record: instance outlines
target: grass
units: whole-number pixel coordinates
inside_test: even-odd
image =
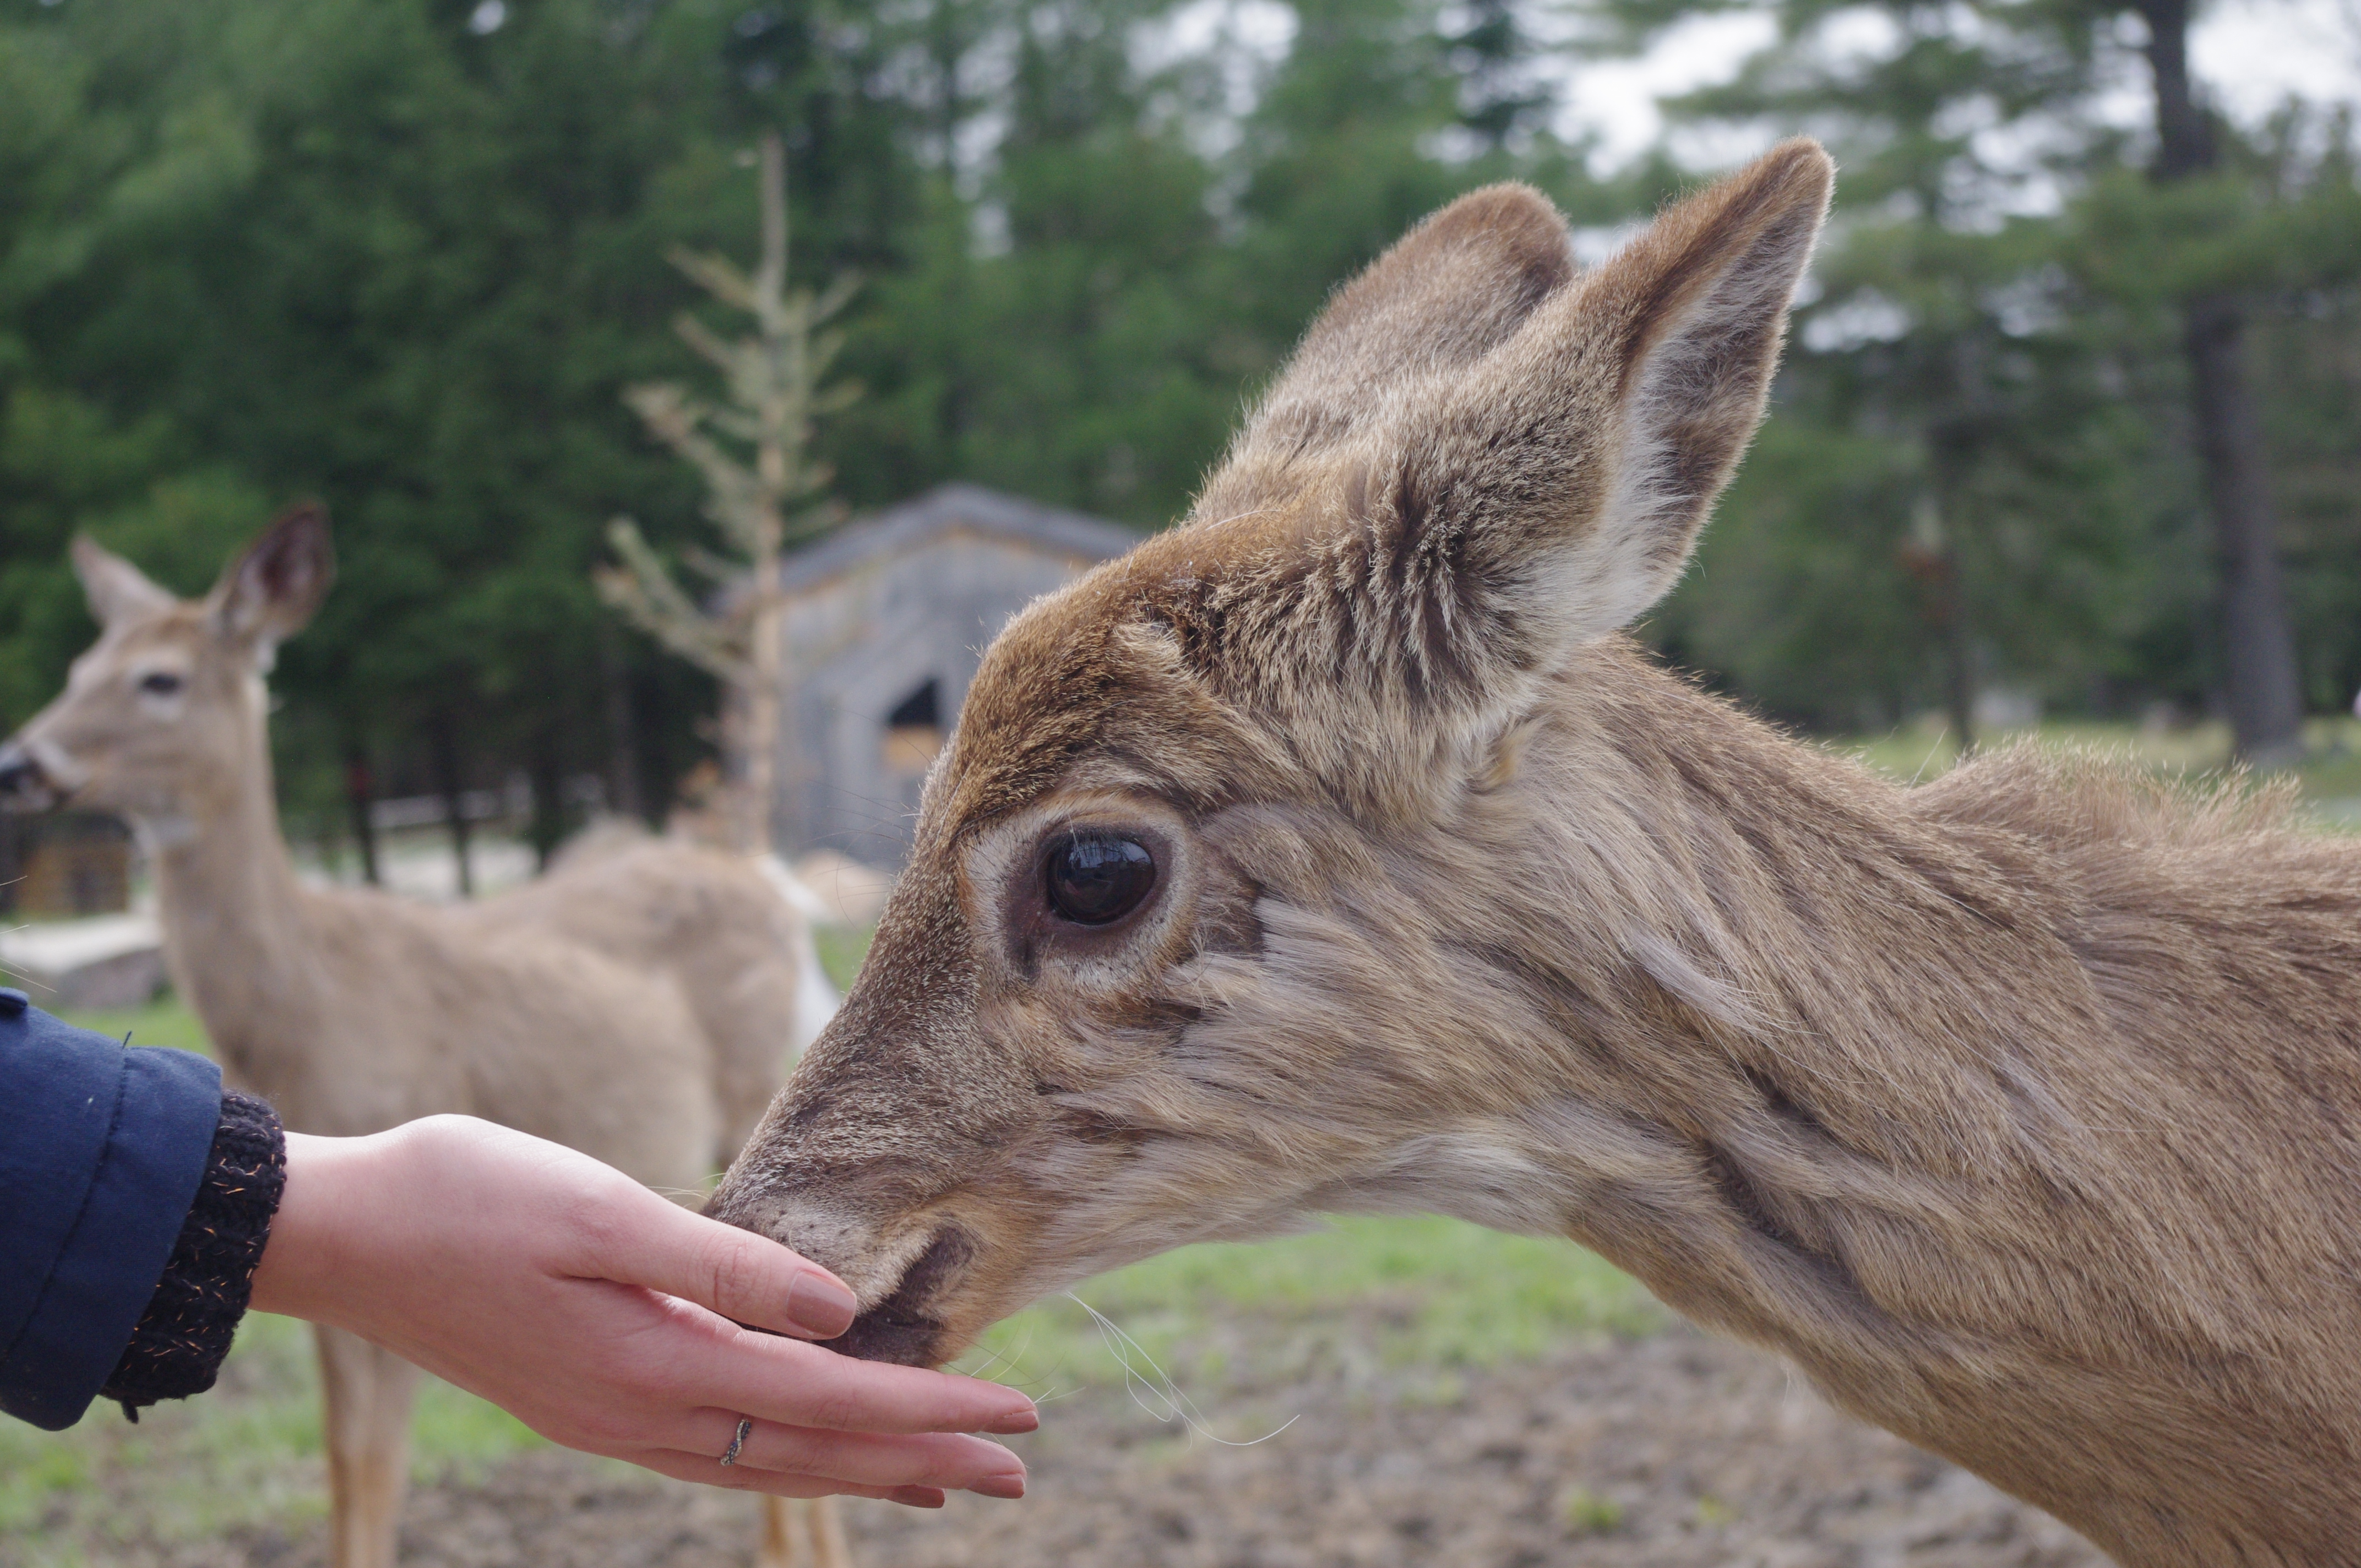
[[[874,936],[874,927],[817,925],[812,927],[815,943],[823,968],[840,991],[847,990],[867,954]]]
[[[168,993],[145,1006],[125,1009],[92,1010],[61,1010],[59,1015],[78,1025],[139,1047],[167,1047],[212,1055],[210,1044],[201,1023],[184,1004]]]
[[[1312,1234],[1264,1243],[1187,1247],[1103,1277],[1073,1292],[1133,1342],[1117,1349],[1082,1305],[1067,1299],[1047,1301],[996,1326],[959,1367],[1041,1394],[1126,1381],[1126,1366],[1152,1381],[1159,1367],[1188,1391],[1242,1375],[1263,1384],[1295,1380],[1321,1367],[1422,1369],[1433,1375],[1424,1387],[1437,1400],[1455,1398],[1455,1371],[1545,1357],[1555,1347],[1605,1334],[1644,1335],[1666,1321],[1640,1286],[1597,1256],[1562,1240],[1509,1235],[1440,1217],[1340,1217]]]
[[[309,1330],[292,1320],[255,1313],[247,1320],[216,1390],[191,1400],[152,1407],[134,1427],[111,1406],[94,1406],[75,1429],[55,1434],[0,1420],[0,1562],[33,1568],[82,1568],[117,1557],[111,1544],[136,1539],[198,1540],[237,1530],[301,1528],[326,1512],[320,1413]],[[542,1441],[502,1410],[429,1378],[422,1387],[413,1438],[414,1469],[423,1478],[478,1466]]]
[[[2048,749],[2094,748],[2121,753],[2154,772],[2199,775],[2219,772],[2230,764],[2231,742],[2227,726],[2212,721],[2178,729],[2151,729],[2128,725],[2052,720],[2031,732],[2037,743]],[[2361,719],[2340,717],[2311,719],[2306,725],[2306,759],[2293,772],[2307,802],[2323,824],[2350,830],[2361,829]],[[1895,778],[1913,780],[1938,777],[1958,762],[1956,740],[1938,719],[1930,718],[1880,736],[1850,738],[1828,742]],[[2024,739],[2026,730],[1985,737],[1986,746]]]
[[[1613,1533],[1622,1524],[1623,1509],[1620,1504],[1582,1487],[1575,1487],[1560,1499],[1561,1517],[1570,1531],[1577,1535],[1600,1535]]]

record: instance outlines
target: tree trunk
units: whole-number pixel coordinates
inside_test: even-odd
[[[13,914],[17,903],[16,886],[21,880],[25,841],[27,835],[26,818],[19,817],[0,817],[0,914]]]
[[[749,854],[763,855],[774,852],[773,825],[776,801],[778,756],[780,742],[779,681],[782,655],[777,558],[775,553],[764,566],[758,567],[761,600],[752,619],[750,667],[738,699],[744,705],[743,810],[742,846]]]
[[[358,848],[364,879],[370,885],[381,884],[377,841],[372,815],[373,787],[370,770],[364,751],[356,744],[346,748],[344,771],[346,792],[351,828]]]
[[[790,388],[774,378],[761,409],[755,466],[763,489],[749,554],[752,593],[746,659],[735,697],[741,706],[741,849],[752,856],[773,854],[780,729],[779,696],[783,650],[780,570],[785,527],[780,499],[788,493],[789,464],[802,454],[796,436],[809,407],[790,400]],[[785,144],[775,131],[764,134],[760,145],[761,260],[753,288],[759,333],[774,365],[794,340],[783,299],[788,266]]]
[[[545,721],[533,732],[527,773],[531,799],[528,836],[535,855],[536,872],[545,872],[557,848],[566,840],[567,828],[564,787],[564,771],[555,722]]]
[[[1899,551],[1905,567],[1919,581],[1925,614],[1940,645],[1943,663],[1944,706],[1958,760],[1963,762],[1974,746],[1972,643],[1960,579],[1959,552],[1946,531],[1946,510],[1931,493],[1921,497],[1915,511],[1911,532]]]
[[[2199,438],[2221,564],[2223,632],[2230,709],[2237,751],[2258,766],[2281,767],[2301,760],[2302,709],[2298,668],[2278,548],[2275,510],[2268,489],[2260,422],[2243,360],[2244,321],[2234,301],[2210,294],[2190,302],[2187,335]]]
[[[462,898],[473,897],[473,883],[469,851],[470,831],[465,810],[465,792],[455,724],[450,713],[437,714],[432,728],[433,755],[456,868],[456,890]]]
[[[620,637],[612,621],[602,619],[599,624],[599,650],[609,752],[607,810],[618,816],[646,820],[637,725],[630,672],[623,654]]]
[[[1946,705],[1956,738],[1956,760],[1963,762],[1975,747],[1973,660],[1969,627],[1960,598],[1957,551],[1946,552],[1940,590],[1940,611],[1946,665]]]
[[[750,675],[731,684],[724,695],[727,714],[723,727],[726,805],[731,839],[740,852],[758,856],[770,852],[770,796],[774,780],[772,746],[775,733],[775,718],[764,719],[768,705],[763,681]]]
[[[2191,370],[2193,412],[2221,571],[2222,641],[2235,741],[2240,756],[2260,766],[2284,766],[2301,758],[2302,709],[2293,639],[2278,552],[2277,530],[2259,416],[2246,374],[2243,314],[2234,298],[2209,292],[2187,302],[2185,346]],[[2190,0],[2137,0],[2148,27],[2159,148],[2153,175],[2163,183],[2186,179],[2216,167],[2219,155],[2212,124],[2194,98],[2186,61]]]

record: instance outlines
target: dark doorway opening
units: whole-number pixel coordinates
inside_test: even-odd
[[[888,729],[921,728],[939,729],[941,726],[939,705],[939,685],[938,680],[930,677],[906,696],[888,715],[885,721]]]
[[[888,771],[903,773],[924,773],[939,751],[943,738],[939,682],[931,676],[903,698],[886,716],[884,739],[884,759]]]

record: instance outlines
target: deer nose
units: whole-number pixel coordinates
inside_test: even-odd
[[[955,1224],[939,1232],[910,1266],[889,1296],[858,1315],[842,1335],[823,1343],[826,1348],[859,1359],[928,1367],[937,1363],[945,1327],[937,1315],[946,1288],[955,1285],[975,1257],[977,1247],[972,1235]]]
[[[48,793],[46,777],[40,765],[30,751],[16,741],[12,740],[0,746],[0,804],[37,804]]]

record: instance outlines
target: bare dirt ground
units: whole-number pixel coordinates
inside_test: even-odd
[[[1224,1430],[1292,1412],[1301,1419],[1279,1437],[1252,1448],[1180,1440],[1112,1387],[1048,1405],[1044,1431],[1019,1441],[1033,1472],[1032,1496],[1015,1505],[957,1497],[941,1514],[857,1502],[845,1507],[862,1568],[1371,1568],[1433,1564],[1463,1568],[2103,1568],[2104,1559],[2062,1527],[1953,1468],[1834,1412],[1771,1358],[1675,1330],[1638,1341],[1598,1341],[1546,1360],[1438,1379],[1431,1370],[1340,1369],[1276,1386],[1235,1378],[1214,1392]],[[661,1482],[619,1466],[540,1450],[421,1490],[404,1520],[406,1568],[738,1568],[751,1562],[758,1525],[751,1499]],[[193,1546],[116,1545],[119,1568],[315,1568],[325,1557],[317,1526],[294,1538],[266,1530]]]

